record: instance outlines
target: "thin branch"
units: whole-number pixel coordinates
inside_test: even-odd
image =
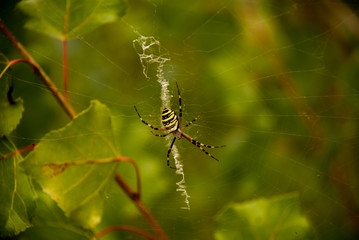
[[[156,240],[156,238],[148,233],[140,229],[134,227],[123,225],[116,225],[107,228],[96,234],[95,237],[98,239],[112,232],[117,231],[128,231],[133,232],[146,238],[152,240]]]
[[[163,230],[151,213],[142,201],[138,196],[130,187],[122,177],[118,174],[115,174],[115,179],[119,186],[124,190],[127,195],[133,202],[137,208],[149,223],[153,230],[158,236],[159,239],[163,240],[167,240],[168,238]]]
[[[130,163],[134,166],[136,173],[137,190],[137,198],[141,198],[141,187],[140,174],[138,166],[136,162],[130,158],[128,157],[120,157],[118,158],[122,160],[120,161],[125,161]]]
[[[7,27],[1,19],[0,20],[0,29],[4,35],[12,44],[18,51],[21,54],[25,61],[26,61],[33,67],[34,71],[35,74],[39,76],[39,77],[44,83],[54,96],[57,100],[60,105],[65,111],[71,119],[75,118],[77,114],[70,104],[69,104],[45,72],[40,66],[27,51]]]
[[[65,38],[63,41],[62,39],[63,53],[63,72],[64,90],[64,97],[67,102],[69,100],[68,95],[68,74],[67,67],[68,69],[67,56],[67,41]]]
[[[31,65],[28,61],[21,59],[17,59],[15,60],[9,61],[6,66],[2,71],[0,74],[0,79],[1,79],[7,70],[13,65],[20,62],[23,62],[28,64]]]
[[[0,157],[0,161],[7,158],[14,156],[18,154],[20,154],[27,151],[34,149],[36,146],[37,148],[37,144],[32,144],[28,146],[27,146],[24,148],[11,153],[5,155]]]

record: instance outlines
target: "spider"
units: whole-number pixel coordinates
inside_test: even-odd
[[[177,82],[176,83],[179,100],[179,117],[171,108],[164,108],[162,112],[162,123],[165,128],[159,128],[155,127],[148,123],[143,120],[136,107],[134,107],[141,121],[152,129],[160,131],[170,131],[167,133],[162,135],[156,134],[151,131],[152,134],[159,137],[165,137],[171,134],[174,136],[167,153],[167,164],[170,168],[177,169],[174,167],[170,166],[170,155],[173,146],[176,139],[180,140],[183,138],[187,140],[202,150],[206,154],[210,157],[218,161],[220,161],[204,149],[204,147],[209,148],[218,148],[225,147],[225,145],[221,146],[213,146],[204,144],[197,141],[182,131],[184,129],[188,127],[200,117],[200,114],[190,122],[185,125],[186,126],[181,127],[182,117],[182,104],[181,97],[179,89]]]

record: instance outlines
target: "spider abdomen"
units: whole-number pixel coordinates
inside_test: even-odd
[[[178,117],[175,112],[171,109],[167,108],[164,108],[163,112],[162,110],[162,123],[165,128],[165,129],[172,130],[176,130],[178,127]]]

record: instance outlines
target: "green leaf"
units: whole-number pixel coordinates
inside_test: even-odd
[[[21,168],[19,167],[17,163],[23,160],[20,154],[0,160],[0,236],[13,236],[18,234],[31,226],[31,222],[36,206],[35,200],[36,196],[31,181]],[[5,137],[0,139],[0,155],[4,155],[11,152],[15,152],[17,150],[10,141]]]
[[[22,117],[22,114],[24,110],[23,104],[23,100],[21,98],[17,98],[15,101],[12,97],[12,86],[9,86],[9,82],[6,76],[0,79],[0,137],[8,135],[14,130],[19,123]]]
[[[314,236],[310,228],[310,224],[306,218],[300,212],[298,194],[288,194],[269,199],[257,199],[249,202],[229,204],[217,217],[217,226],[215,234],[215,238],[218,240],[224,240],[236,239],[234,240],[249,239],[265,240],[272,239],[278,240],[299,239],[314,239]]]
[[[93,239],[93,234],[91,231],[87,230],[75,225],[67,218],[62,210],[57,206],[56,202],[43,192],[39,191],[38,193],[39,197],[37,202],[37,206],[36,215],[33,221],[33,227],[29,229],[22,234],[20,238],[22,240],[28,239],[45,240],[51,238],[51,240],[64,240]]]
[[[119,155],[114,144],[115,140],[112,126],[110,110],[104,105],[97,101],[93,101],[88,109],[79,114],[75,119],[62,129],[52,131],[42,138],[35,150],[28,155],[22,165],[29,173],[40,185],[44,191],[54,199],[67,216],[76,219],[78,224],[87,227],[95,227],[100,221],[102,216],[103,200],[107,192],[108,183],[114,179],[114,175],[117,165],[116,163],[81,164],[72,166],[67,163],[81,163],[95,160],[101,162],[101,159],[115,158]]]
[[[110,23],[118,20],[125,14],[125,5],[123,0],[23,0],[18,5],[25,13],[31,17],[26,23],[25,27],[59,39],[69,39],[77,37],[91,31],[105,23]]]

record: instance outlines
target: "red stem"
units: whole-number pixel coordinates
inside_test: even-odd
[[[29,64],[32,68],[33,66],[29,61],[22,59],[18,59],[10,61],[9,61],[6,66],[2,71],[0,74],[0,79],[3,75],[11,66],[16,64],[20,62],[23,62]]]
[[[128,157],[122,157],[124,156],[118,158],[122,161],[125,161],[131,163],[134,167],[136,172],[137,188],[137,192],[134,196],[136,195],[137,198],[141,198],[141,187],[140,174],[139,169],[136,162],[130,158]]]
[[[35,74],[39,76],[39,77],[44,83],[54,96],[57,100],[60,105],[66,112],[71,119],[75,118],[77,114],[76,113],[70,104],[65,99],[63,95],[62,95],[54,84],[49,77],[45,72],[40,66],[32,57],[7,27],[1,19],[0,20],[0,30],[4,35],[12,44],[18,51],[22,56],[26,62],[27,62],[33,67]]]
[[[127,195],[133,202],[142,215],[143,215],[150,225],[155,233],[157,234],[159,240],[168,240],[168,238],[163,230],[160,226],[156,219],[153,216],[149,210],[144,203],[143,203],[138,194],[134,191],[132,189],[126,182],[119,174],[115,174],[115,179],[118,185],[124,190]]]
[[[68,76],[67,65],[67,40],[65,39],[64,38],[62,42],[63,50],[63,69],[64,87],[64,97],[67,102],[68,100]]]
[[[15,156],[15,155],[23,153],[23,152],[31,150],[35,148],[35,146],[36,148],[38,144],[32,144],[28,146],[27,146],[24,148],[11,153],[5,155],[0,157],[0,161],[9,157]]]
[[[138,229],[134,227],[123,225],[116,225],[107,228],[96,234],[95,237],[98,239],[114,231],[128,231],[133,232],[146,238],[152,240],[156,240],[156,238],[148,233],[140,229]]]
[[[14,59],[16,60],[9,61],[8,64],[9,67],[17,63],[22,62],[26,63],[32,66],[31,63],[30,63],[27,61],[23,59]]]

